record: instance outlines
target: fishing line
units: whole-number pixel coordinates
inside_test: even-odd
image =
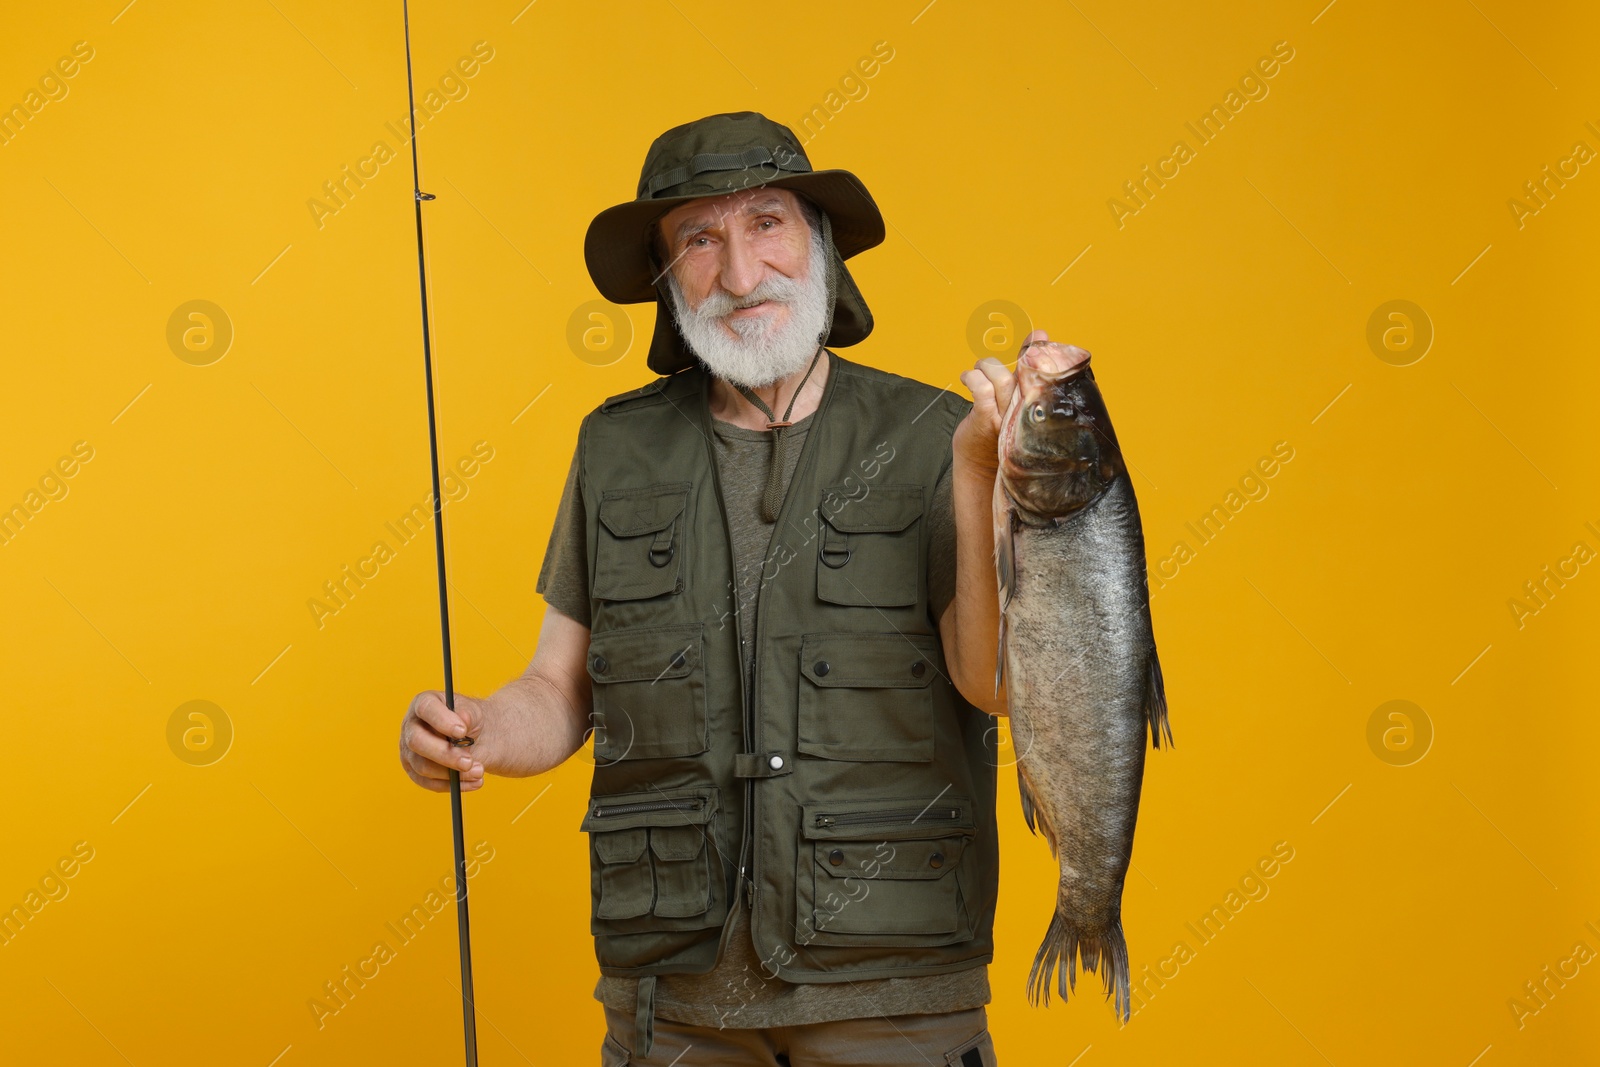
[[[417,144],[417,127],[409,33],[408,0],[402,0],[413,178],[429,440],[441,635],[443,652],[445,704],[454,711],[453,678],[441,496],[423,227],[422,202],[436,199],[433,194],[421,191]],[[463,813],[459,771],[451,767],[449,774],[454,852],[463,1021],[467,1067],[477,1067],[478,1061],[472,976]],[[473,743],[469,737],[452,741],[452,746],[467,747]]]

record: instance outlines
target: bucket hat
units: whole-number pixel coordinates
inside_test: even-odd
[[[616,304],[657,301],[657,319],[647,363],[657,374],[671,374],[694,365],[695,359],[676,327],[664,265],[656,263],[652,230],[661,216],[684,202],[760,187],[785,188],[806,198],[822,212],[824,246],[829,252],[828,274],[833,296],[824,344],[842,347],[862,341],[874,326],[870,311],[843,261],[884,241],[885,227],[878,207],[860,179],[845,169],[815,170],[790,128],[749,111],[712,115],[675,127],[657,137],[647,152],[634,199],[601,211],[588,226],[584,249],[586,264],[599,293]]]

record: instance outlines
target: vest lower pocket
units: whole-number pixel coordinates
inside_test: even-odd
[[[970,803],[947,795],[932,801],[913,799],[804,805],[797,885],[797,941],[804,946],[929,946],[956,943],[974,936],[966,903],[971,876],[964,873],[963,859],[974,830]]]
[[[647,841],[647,831],[643,828],[608,832],[596,832],[592,839],[599,875],[599,889],[594,910],[595,917],[606,919],[623,919],[636,917],[650,912],[653,902],[653,889],[650,865],[642,861]]]
[[[598,510],[599,525],[592,596],[602,600],[631,600],[655,597],[682,591],[686,510],[691,484],[686,482],[651,486],[639,489],[611,490],[604,492]]]
[[[934,754],[934,716],[931,684],[941,662],[937,637],[917,634],[840,632],[805,635],[802,640],[798,705],[797,749],[800,753],[829,759],[861,761],[932,761]]]
[[[919,485],[894,485],[874,486],[863,484],[857,487],[837,486],[824,490],[818,533],[817,594],[822,601],[849,606],[903,607],[916,605],[919,599],[920,529],[914,524],[923,512],[923,487]]]
[[[705,676],[703,668],[703,624],[611,630],[591,634],[586,664],[593,683],[594,754],[597,762],[693,755],[708,750]]]
[[[723,873],[714,839],[718,804],[716,788],[659,790],[592,797],[581,828],[591,835],[592,933],[603,934],[695,929],[721,924],[727,913],[721,889]]]

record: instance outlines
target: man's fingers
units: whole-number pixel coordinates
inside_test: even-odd
[[[447,776],[436,779],[422,777],[407,767],[408,775],[414,783],[430,791],[438,793],[444,793],[449,791],[449,784]],[[461,782],[461,789],[463,793],[483,788],[484,782],[481,778],[470,780],[463,778]]]
[[[480,784],[484,779],[484,771],[481,763],[474,763],[471,768],[449,768],[409,752],[403,761],[403,767],[411,778],[421,784],[422,780],[438,783],[444,783],[448,781],[450,769],[455,769],[460,776],[464,786],[470,783]]]
[[[987,407],[994,407],[998,402],[998,395],[995,384],[984,372],[975,369],[962,372],[960,378],[972,395],[975,409],[980,413]]]
[[[449,787],[447,781],[430,779],[422,777],[408,767],[406,768],[408,777],[416,784],[432,792],[447,792]]]
[[[484,780],[484,767],[468,747],[457,747],[450,742],[457,736],[473,737],[482,725],[474,721],[477,705],[469,698],[458,698],[455,711],[445,706],[442,692],[430,691],[417,695],[402,722],[399,751],[402,767],[414,783],[435,792],[448,791],[451,770],[459,774],[462,792],[472,791],[482,787]]]
[[[1009,406],[1015,387],[1015,377],[1003,362],[993,357],[988,357],[978,362],[977,369],[991,384],[997,417],[1002,417]]]
[[[446,706],[442,694],[436,691],[430,691],[418,695],[412,703],[410,710],[413,715],[427,724],[441,736],[455,738],[467,736],[472,730],[470,707],[464,702],[458,701],[458,707],[453,711]]]
[[[481,765],[470,754],[471,750],[453,746],[430,727],[417,720],[410,720],[403,731],[402,742],[411,755],[407,762],[408,767],[432,777],[446,777],[448,771],[454,769],[465,777],[482,775]]]

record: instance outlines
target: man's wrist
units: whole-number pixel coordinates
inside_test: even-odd
[[[998,457],[981,459],[958,451],[952,455],[952,480],[991,485],[998,474],[999,466]]]

